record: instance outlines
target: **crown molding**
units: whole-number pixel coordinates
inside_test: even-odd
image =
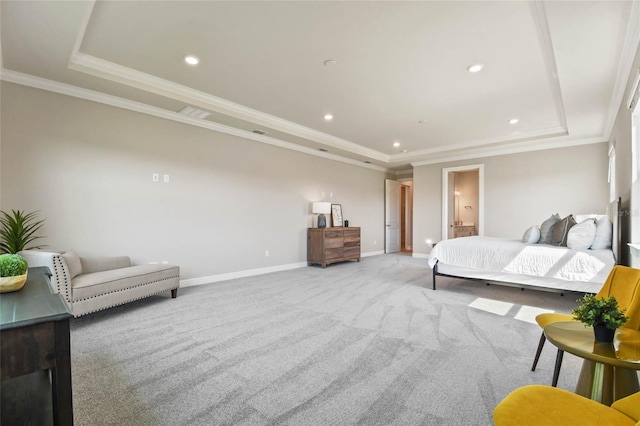
[[[0,80],[86,100],[191,125],[242,138],[339,162],[386,173],[393,173],[399,176],[411,174],[411,169],[394,170],[387,168],[298,145],[268,136],[262,135],[206,120],[189,117],[179,113],[99,92],[2,68],[0,72]],[[455,161],[526,152],[595,143],[606,142],[607,138],[598,138],[566,139],[557,139],[547,143],[529,140],[527,145],[518,145],[495,147],[484,147],[470,143],[444,149],[430,150],[425,154],[432,155],[439,153],[446,154],[440,157],[410,162],[411,167]],[[417,152],[406,158],[407,161],[418,156]],[[395,162],[399,159],[394,157]]]
[[[557,128],[545,129],[523,133],[519,133],[517,137],[508,139],[504,138],[489,139],[452,145],[449,145],[445,147],[416,151],[409,154],[396,154],[391,156],[389,163],[407,161],[420,161],[421,157],[435,156],[437,154],[455,153],[457,151],[465,151],[474,152],[480,149],[494,150],[497,154],[508,145],[509,147],[514,146],[514,143],[519,143],[519,146],[523,146],[523,142],[527,142],[530,144],[539,144],[540,139],[546,139],[555,138],[568,135],[568,131],[562,127],[555,127]]]
[[[389,162],[388,155],[336,137],[227,100],[148,74],[101,59],[81,52],[80,49],[97,0],[91,0],[87,5],[87,9],[81,26],[75,41],[68,65],[69,68],[81,72],[177,100],[212,111],[227,115],[313,141],[324,145],[383,162]]]
[[[222,133],[247,139],[294,151],[377,171],[387,173],[389,169],[306,147],[264,135],[262,135],[206,120],[194,118],[175,112],[122,98],[83,88],[5,69],[1,69],[0,74],[0,79],[8,82],[39,89],[111,106],[141,113],[207,129]]]
[[[633,62],[640,46],[640,2],[633,1],[625,34],[625,38],[620,58],[616,80],[614,86],[614,90],[609,107],[607,121],[604,128],[604,134],[608,141],[611,137],[616,119],[626,91],[630,79],[635,79],[635,74],[632,73]],[[632,86],[631,90],[635,90]]]
[[[537,24],[538,34],[542,51],[545,66],[547,70],[547,76],[556,108],[557,117],[560,123],[560,127],[564,128],[566,132],[568,130],[566,116],[558,74],[557,65],[555,58],[555,54],[545,7],[544,2],[539,0],[530,3],[533,10],[534,20]]]
[[[609,142],[603,137],[594,137],[592,138],[562,138],[557,140],[553,140],[535,145],[511,146],[500,149],[494,149],[472,152],[462,152],[437,158],[413,162],[410,164],[414,167],[457,161],[474,159],[513,154],[554,149],[575,146]]]
[[[267,127],[335,148],[376,160],[386,162],[390,159],[388,155],[327,134],[233,102],[145,73],[98,58],[81,52],[73,52],[67,68],[80,72],[176,100],[195,106]]]

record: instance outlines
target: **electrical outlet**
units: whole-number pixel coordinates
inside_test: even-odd
[[[373,243],[373,245],[377,245],[377,240],[374,240]]]
[[[162,263],[163,264],[168,264],[168,261],[167,260],[163,260]]]
[[[154,182],[158,182],[159,180],[159,174],[157,173],[153,173],[152,176],[152,181]]]
[[[169,179],[169,174],[164,174],[163,179],[164,183],[169,183],[170,177]]]
[[[269,257],[270,254],[268,249],[267,251],[266,249],[265,253],[265,257]]]

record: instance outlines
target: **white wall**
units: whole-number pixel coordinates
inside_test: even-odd
[[[135,263],[166,260],[181,266],[182,280],[306,262],[306,229],[314,222],[308,204],[321,200],[342,204],[344,218],[362,230],[362,252],[381,251],[384,238],[384,173],[321,158],[138,113],[9,83],[2,82],[1,114],[1,209],[39,210],[45,222],[43,233],[49,246],[59,249],[75,248],[81,255],[130,255]],[[170,176],[170,183],[152,182],[152,173]]]
[[[622,263],[636,267],[640,267],[640,258],[629,259],[629,251],[626,245],[630,240],[630,228],[633,226],[640,226],[640,212],[635,212],[630,210],[631,198],[632,176],[632,164],[631,133],[632,123],[631,118],[632,112],[627,106],[628,96],[632,90],[632,86],[640,66],[640,47],[636,53],[624,93],[623,99],[619,108],[613,128],[610,143],[615,144],[616,156],[616,195],[621,198],[623,210],[625,211],[625,215],[621,218],[623,242],[622,255]],[[635,243],[640,243],[637,241],[632,241]]]
[[[478,159],[414,167],[414,225],[413,248],[416,255],[427,255],[430,250],[426,243],[427,238],[436,242],[442,239],[442,168],[484,163],[484,235],[519,239],[528,227],[540,223],[554,213],[562,215],[605,212],[609,197],[607,180],[608,160],[606,143],[600,143],[566,148],[490,157]]]

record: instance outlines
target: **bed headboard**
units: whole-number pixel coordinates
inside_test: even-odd
[[[619,196],[616,200],[609,203],[607,210],[607,214],[613,225],[612,230],[612,250],[615,258],[616,264],[620,264],[621,260],[622,244],[622,234],[621,217],[623,213],[621,207],[621,199]]]

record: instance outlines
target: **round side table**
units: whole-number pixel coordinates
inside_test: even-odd
[[[637,370],[640,370],[640,332],[634,330],[621,328],[617,330],[613,343],[607,343],[595,341],[592,327],[585,327],[582,323],[574,321],[552,323],[544,328],[544,333],[547,339],[558,348],[564,351],[575,355],[584,359],[576,389],[576,393],[610,406],[616,400],[640,390]]]

